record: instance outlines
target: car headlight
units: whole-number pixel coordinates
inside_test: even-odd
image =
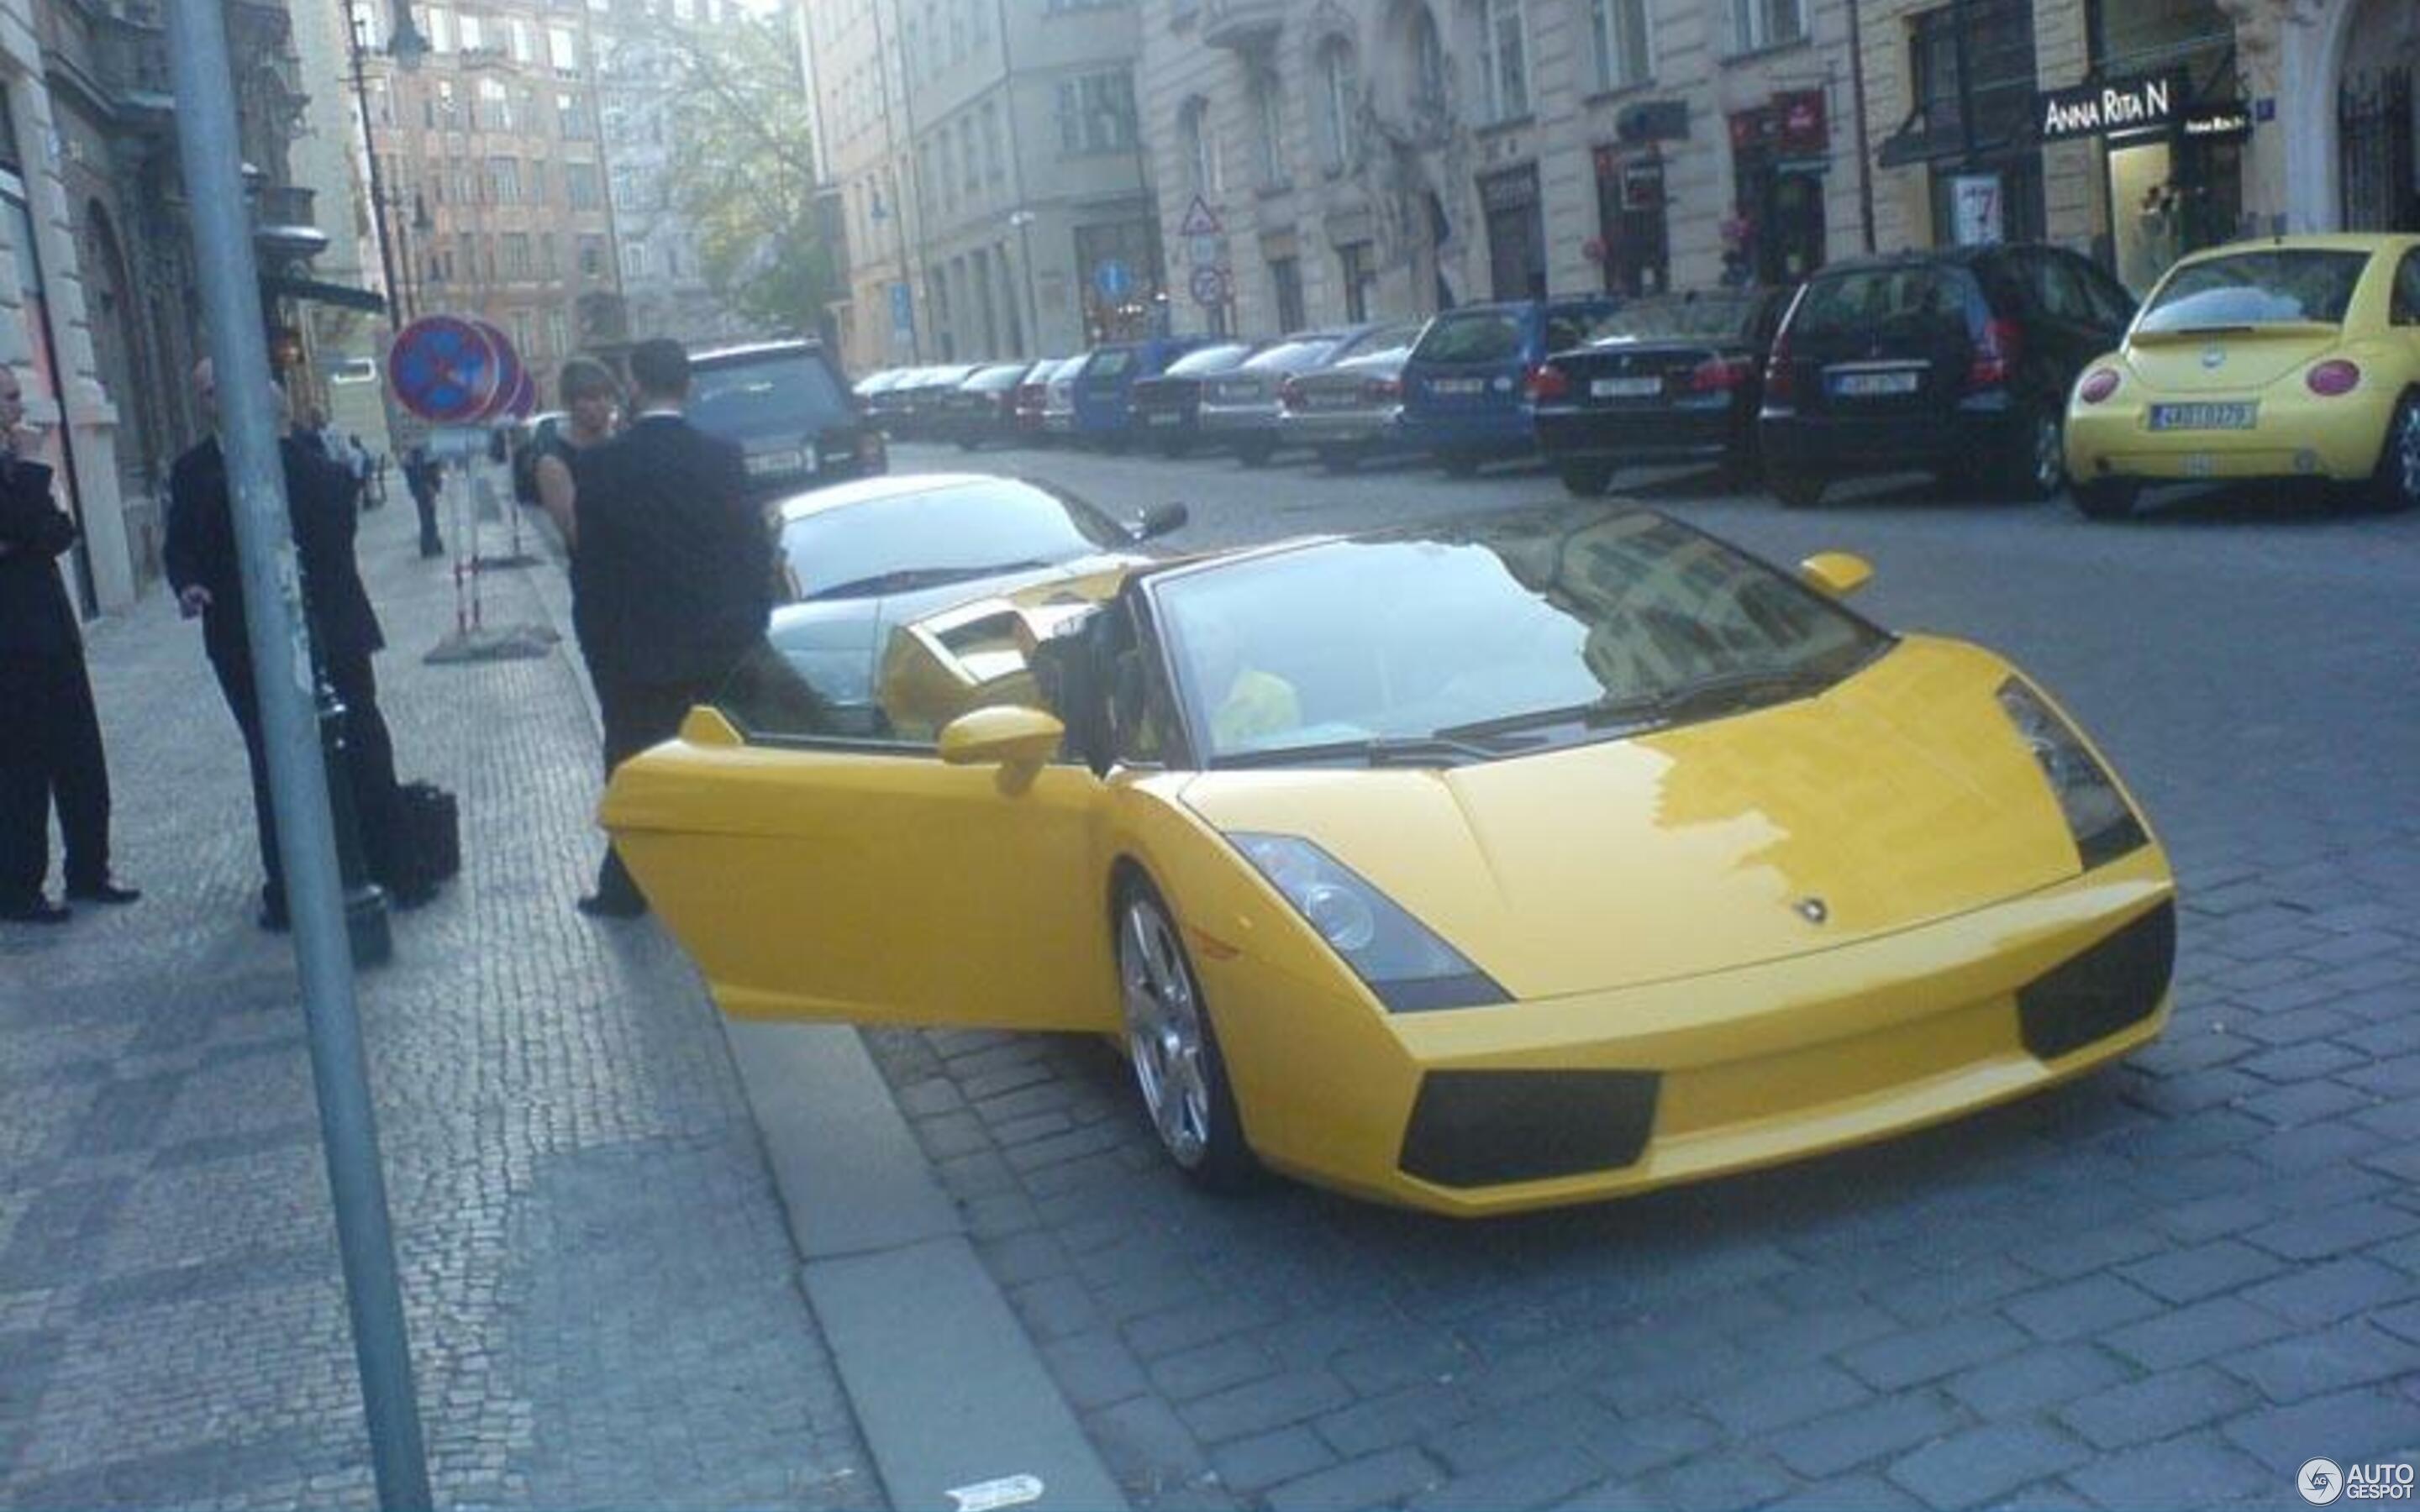
[[[2145,844],[2149,837],[2106,769],[2093,755],[2075,731],[2055,714],[2029,686],[2011,676],[1996,690],[1999,703],[2037,759],[2059,804],[2086,871]]]
[[[1310,841],[1281,834],[1236,833],[1227,837],[1357,974],[1390,1011],[1404,1012],[1474,1007],[1511,1001],[1503,989],[1477,966],[1384,894]]]

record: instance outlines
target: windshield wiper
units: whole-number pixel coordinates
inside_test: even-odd
[[[1220,767],[1269,766],[1357,759],[1372,766],[1428,766],[1496,760],[1534,748],[1537,742],[1526,741],[1488,745],[1441,733],[1429,735],[1385,735],[1220,754],[1212,764]]]
[[[1619,728],[1641,729],[1671,724],[1741,708],[1785,701],[1828,687],[1836,679],[1829,674],[1802,669],[1751,669],[1708,676],[1664,689],[1607,697],[1587,702],[1517,713],[1441,729],[1436,735],[1448,739],[1481,738],[1526,730],[1577,724],[1593,733]]]

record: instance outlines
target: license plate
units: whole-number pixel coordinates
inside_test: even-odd
[[[2149,429],[2156,431],[2189,430],[2245,430],[2255,428],[2257,404],[2249,402],[2202,402],[2153,405],[2149,412]]]
[[[1918,375],[1914,371],[1840,373],[1830,376],[1830,393],[1842,397],[1870,397],[1912,394],[1918,389]]]
[[[1593,398],[1631,398],[1655,396],[1661,393],[1664,383],[1658,376],[1591,379],[1589,392]]]
[[[1348,393],[1314,393],[1306,396],[1304,402],[1305,408],[1323,410],[1342,410],[1353,407],[1357,403],[1357,395]]]
[[[1455,395],[1481,393],[1485,389],[1485,381],[1480,378],[1444,378],[1432,380],[1430,387],[1433,393]]]
[[[752,454],[745,458],[746,471],[752,475],[766,475],[799,471],[805,464],[804,455],[799,450],[782,450]]]
[[[1182,419],[1181,414],[1173,411],[1151,412],[1147,417],[1146,423],[1150,425],[1156,426],[1177,424]]]

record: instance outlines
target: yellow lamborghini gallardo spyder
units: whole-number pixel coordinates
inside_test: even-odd
[[[2344,234],[2289,237],[2226,246],[2184,258],[2169,270],[2143,305],[2118,351],[2086,365],[2071,396],[2064,434],[2073,499],[2087,517],[2115,518],[2131,513],[2145,484],[2200,479],[2322,479],[2362,489],[2381,508],[2420,508],[2420,236]]]
[[[1123,1043],[1156,1134],[1177,1167],[1216,1188],[1264,1166],[1363,1196],[1452,1214],[1484,1214],[1606,1197],[1871,1141],[2028,1093],[2120,1057],[2164,1026],[2175,946],[2174,884],[2165,856],[2106,763],[2038,685],[1979,647],[1882,630],[1839,604],[1870,569],[1829,552],[1787,574],[1652,511],[1582,503],[1109,570],[963,604],[863,638],[865,667],[839,669],[829,622],[804,640],[784,617],[722,696],[613,779],[603,816],[645,891],[735,1016],[1099,1032]]]

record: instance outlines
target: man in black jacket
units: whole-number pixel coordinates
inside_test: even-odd
[[[374,878],[390,876],[396,781],[392,740],[379,709],[371,657],[385,644],[353,555],[358,485],[349,472],[289,437],[280,438],[281,459],[304,599],[320,667],[346,710],[347,780],[365,861]],[[287,910],[259,705],[246,636],[241,579],[225,459],[215,434],[177,458],[171,471],[171,503],[163,555],[166,575],[186,617],[201,617],[206,651],[244,741],[252,777],[258,839],[266,875],[259,922],[275,931],[287,927]],[[207,359],[194,372],[201,413],[215,422],[215,384]]]
[[[23,391],[14,372],[0,364],[0,709],[8,709],[9,728],[0,731],[0,920],[49,924],[65,922],[70,910],[45,899],[50,810],[55,795],[63,834],[65,894],[72,900],[112,903],[133,903],[140,893],[112,882],[109,868],[110,797],[104,752],[76,619],[54,563],[76,540],[75,524],[53,499],[51,469],[20,455]]]
[[[604,722],[604,760],[608,778],[625,759],[675,734],[690,706],[709,699],[734,664],[764,637],[772,606],[772,540],[762,513],[750,498],[740,448],[695,429],[682,416],[690,384],[690,360],[678,342],[658,339],[639,343],[629,357],[636,419],[622,436],[577,454],[574,464],[580,541],[572,559],[575,628],[596,687]],[[627,918],[645,913],[647,903],[609,843],[595,893],[579,903],[583,913]]]

